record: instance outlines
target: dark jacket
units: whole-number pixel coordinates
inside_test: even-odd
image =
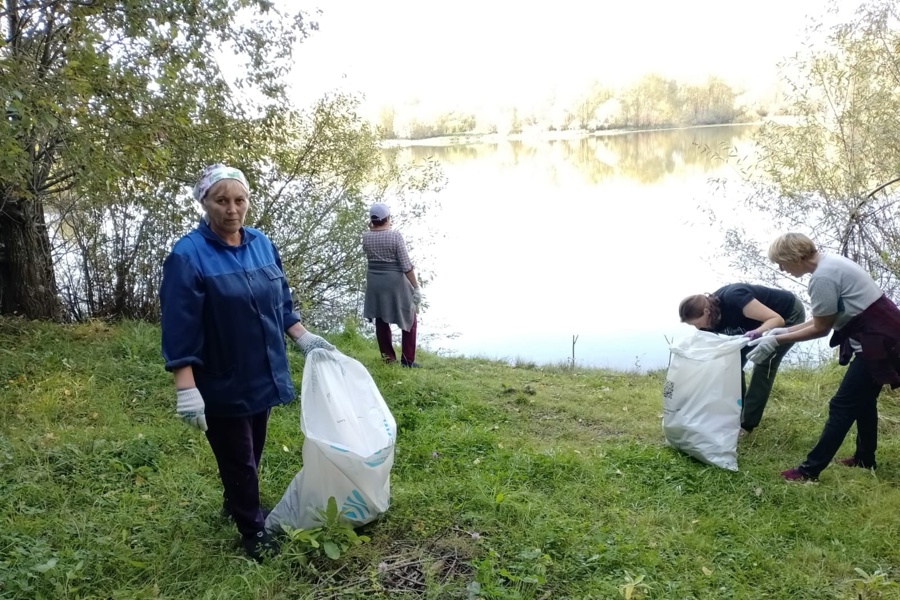
[[[284,331],[300,320],[300,316],[294,312],[290,292],[276,248],[261,231],[244,226],[240,246],[228,246],[211,229],[204,220],[197,227],[178,241],[164,263],[160,290],[162,349],[166,370],[170,371],[191,364],[198,390],[203,397],[207,415],[236,417],[256,414],[276,405],[290,402],[296,396],[289,374]]]
[[[844,366],[849,363],[853,353],[850,338],[858,342],[861,347],[860,357],[866,361],[871,375],[876,382],[889,385],[893,388],[900,386],[900,309],[883,294],[879,299],[850,321],[839,330],[834,331],[829,343],[831,347],[840,346],[839,363]]]
[[[739,335],[758,328],[762,323],[754,319],[750,319],[743,314],[744,308],[755,299],[782,317],[787,324],[798,299],[791,293],[783,290],[745,283],[725,285],[712,294],[719,299],[719,306],[721,313],[720,321],[714,330],[717,333],[724,333],[730,335]]]

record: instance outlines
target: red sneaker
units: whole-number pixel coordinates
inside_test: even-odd
[[[785,471],[781,472],[781,476],[787,481],[805,482],[812,481],[817,481],[817,477],[811,477],[804,474],[797,468],[792,468]]]
[[[843,459],[838,460],[837,462],[845,466],[850,467],[856,467],[874,470],[877,468],[877,465],[867,465],[857,460],[855,456],[851,456]]]

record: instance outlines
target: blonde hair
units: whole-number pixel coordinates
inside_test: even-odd
[[[799,233],[785,233],[774,240],[771,244],[768,251],[768,257],[772,262],[781,263],[796,263],[801,262],[814,256],[818,251],[815,245],[810,238],[803,234]]]

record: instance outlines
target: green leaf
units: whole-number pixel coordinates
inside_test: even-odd
[[[34,566],[33,570],[41,573],[45,573],[50,570],[54,568],[58,561],[58,558],[55,557],[50,559],[46,562],[39,565]]]
[[[326,541],[323,546],[325,552],[328,557],[336,561],[341,555],[341,551],[338,545],[330,541]]]
[[[338,510],[336,500],[333,496],[329,497],[327,506],[326,511],[326,518],[328,523],[333,523],[337,520],[338,514]]]

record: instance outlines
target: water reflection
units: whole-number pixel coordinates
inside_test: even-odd
[[[442,231],[416,259],[436,276],[428,288],[429,308],[420,318],[420,335],[436,334],[429,347],[458,353],[550,363],[562,363],[570,356],[572,335],[578,334],[578,364],[624,368],[662,368],[667,363],[669,338],[685,332],[677,321],[677,304],[685,295],[714,290],[738,276],[713,259],[721,244],[721,233],[713,229],[697,207],[715,195],[716,202],[737,204],[742,198],[729,196],[729,191],[711,187],[708,179],[739,176],[703,147],[726,154],[734,146],[749,152],[751,126],[645,132],[549,141],[519,140],[455,146],[418,146],[395,150],[417,159],[433,158],[442,164],[448,185],[440,194],[440,206],[430,213],[428,226]],[[397,223],[412,233],[425,224]]]
[[[457,145],[411,146],[408,151],[414,160],[434,158],[448,165],[459,165],[474,161],[478,161],[499,169],[519,167],[523,165],[544,168],[553,174],[575,167],[587,183],[596,184],[607,178],[618,176],[626,177],[645,184],[655,183],[667,176],[687,172],[705,172],[720,168],[721,162],[714,154],[727,155],[731,149],[746,141],[755,129],[751,124],[727,127],[721,126],[671,130],[622,133],[543,141],[535,140],[517,140]]]

